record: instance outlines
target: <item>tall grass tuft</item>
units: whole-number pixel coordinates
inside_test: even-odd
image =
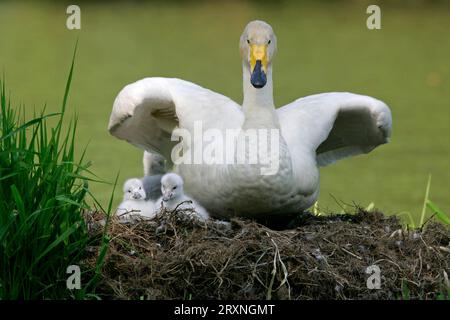
[[[78,161],[75,160],[75,149],[77,120],[72,118],[69,122],[68,127],[63,129],[63,124],[69,90],[72,78],[74,63],[73,58],[64,94],[60,113],[36,116],[27,123],[24,119],[24,114],[12,108],[10,99],[7,97],[4,79],[0,84],[0,213],[0,299],[60,299],[78,296],[66,288],[67,266],[78,263],[85,253],[89,239],[82,213],[87,206],[85,200],[88,189],[87,169],[89,165],[84,159],[84,153]],[[50,127],[49,120],[56,121],[56,125]]]

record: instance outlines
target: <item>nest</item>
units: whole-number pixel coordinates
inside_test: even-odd
[[[97,293],[104,299],[315,299],[435,299],[450,293],[448,276],[450,264],[450,230],[437,222],[430,221],[424,229],[406,230],[396,217],[387,217],[378,212],[368,212],[358,209],[355,214],[320,216],[305,214],[298,219],[296,228],[277,231],[252,221],[232,219],[229,225],[214,220],[203,222],[185,212],[163,212],[152,221],[144,220],[126,224],[113,217],[107,228],[110,241]],[[103,228],[93,227],[102,216],[90,216],[90,231],[94,239],[99,239]],[[92,247],[85,263],[94,267],[100,247],[100,240]],[[374,266],[378,267],[380,272],[380,289],[368,285]]]

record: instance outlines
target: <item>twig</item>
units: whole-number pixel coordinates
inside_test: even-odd
[[[191,203],[194,203],[190,200],[186,200],[180,203],[171,211],[169,212],[172,214],[176,212],[180,206],[184,204],[185,203],[193,204]]]
[[[332,244],[343,251],[360,260],[363,260],[363,258],[353,253],[346,249],[339,246],[333,242],[325,238],[321,238],[325,241],[331,244]]]
[[[275,250],[274,256],[273,263],[272,277],[268,288],[267,295],[267,300],[271,300],[271,297],[272,289],[277,271],[277,259],[280,263],[281,267],[283,271],[284,277],[280,285],[274,290],[276,291],[278,290],[286,283],[288,287],[288,297],[290,300],[290,285],[287,279],[288,279],[288,274],[287,269],[284,263],[281,258],[279,251],[279,249],[275,241],[270,236],[268,232],[266,232],[267,235],[270,239],[274,246]]]
[[[425,227],[425,226],[436,214],[437,213],[433,213],[420,227],[420,231],[422,232],[424,227]]]
[[[376,261],[372,264],[375,265],[382,261],[386,261],[391,263],[398,267],[399,270],[403,270],[402,269],[398,264],[393,261],[389,259],[380,259]],[[390,258],[390,257],[384,254],[382,255],[386,256]]]
[[[417,277],[420,278],[420,277],[422,270],[422,263],[423,265],[422,261],[421,250],[420,248],[418,254],[419,255],[420,267],[419,272]]]
[[[450,249],[446,247],[443,246],[439,246],[439,249],[445,252],[450,253]]]
[[[277,253],[278,251],[276,247],[275,252],[273,262],[272,276],[270,281],[266,297],[267,300],[271,300],[272,289],[275,278],[276,273],[277,269],[276,264]],[[270,235],[266,232],[268,236]]]
[[[271,239],[277,251],[278,255],[278,261],[280,262],[284,275],[284,277],[281,283],[277,288],[276,291],[278,290],[286,283],[288,287],[288,296],[289,300],[291,298],[290,293],[290,285],[288,281],[288,272],[286,267],[284,263],[281,258],[278,247],[274,240],[272,239]]]

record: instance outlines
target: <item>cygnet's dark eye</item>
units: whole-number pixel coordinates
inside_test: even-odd
[[[247,38],[247,43],[250,44],[250,40],[248,39]]]
[[[128,190],[128,193],[131,193],[131,190]]]
[[[271,40],[268,40],[268,44],[272,43],[271,42]]]
[[[174,189],[173,190],[177,189],[177,186],[176,186],[172,188]]]
[[[140,190],[143,188],[139,187],[139,191]]]

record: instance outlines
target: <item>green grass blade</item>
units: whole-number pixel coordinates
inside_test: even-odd
[[[429,198],[429,194],[431,182],[431,173],[428,178],[428,182],[427,184],[425,196],[422,210],[420,219],[419,226],[422,226],[424,222],[425,218],[426,210],[427,206],[427,202]]]
[[[52,113],[54,114],[45,115],[45,116],[33,119],[22,125],[16,129],[10,132],[6,135],[1,136],[0,138],[0,142],[16,134],[20,131],[24,130],[29,127],[33,126],[39,123],[43,120],[47,118],[52,117],[58,115],[60,115],[60,113]]]
[[[38,256],[30,267],[30,270],[33,269],[36,264],[45,256],[58,245],[66,240],[73,232],[79,228],[79,225],[73,225],[67,229],[48,246],[45,251],[44,251]]]
[[[16,186],[14,185],[11,186],[11,191],[16,204],[16,207],[19,212],[23,214],[24,212],[25,214],[25,206],[22,198]]]
[[[404,211],[397,214],[397,216],[399,216],[406,215],[408,218],[410,223],[408,224],[411,228],[415,229],[416,227],[416,225],[414,221],[413,217],[410,212],[406,211]]]
[[[66,109],[68,97],[72,80],[74,68],[75,59],[78,45],[78,41],[77,39],[74,50],[72,58],[71,65],[68,77],[66,84],[65,90],[63,98],[62,109],[62,114],[64,114]]]
[[[429,209],[434,213],[439,220],[448,226],[450,226],[450,217],[445,214],[439,207],[430,200],[427,200],[426,204]]]

